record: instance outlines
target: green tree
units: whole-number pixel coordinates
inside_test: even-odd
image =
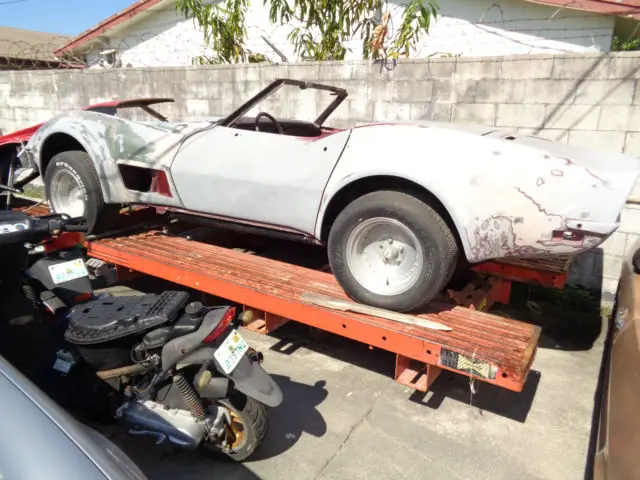
[[[269,5],[269,17],[272,24],[295,25],[288,37],[297,55],[312,60],[343,60],[348,50],[346,45],[349,40],[357,37],[362,41],[363,57],[367,59],[409,57],[417,42],[421,33],[428,33],[432,19],[436,16],[439,8],[435,0],[410,0],[403,13],[396,33],[390,35],[390,11],[386,0],[263,0],[264,5]],[[250,0],[224,0],[214,5],[198,0],[177,0],[176,10],[187,18],[192,19],[203,31],[205,44],[213,51],[212,57],[202,56],[197,58],[198,63],[229,63],[263,61],[265,56],[253,54],[246,46],[247,31],[245,25],[245,16]]]

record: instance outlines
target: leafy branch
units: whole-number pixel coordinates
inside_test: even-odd
[[[612,40],[611,49],[613,51],[635,51],[640,50],[640,37],[626,38],[619,36],[614,36]]]
[[[175,9],[187,19],[192,19],[203,31],[205,44],[213,51],[213,56],[209,57],[205,55],[196,58],[196,63],[234,63],[247,61],[248,54],[245,44],[247,33],[245,26],[245,16],[248,5],[248,0],[226,0],[215,5],[209,4],[204,4],[202,0],[177,0]]]
[[[269,19],[272,24],[293,25],[293,29],[287,36],[294,48],[295,54],[305,59],[318,60],[343,60],[349,50],[348,45],[351,40],[358,38],[362,41],[363,58],[408,57],[415,48],[421,34],[427,34],[433,18],[437,16],[438,6],[435,0],[410,0],[403,12],[398,32],[392,35],[390,31],[391,15],[386,0],[263,0],[263,4],[269,6]],[[245,14],[248,7],[248,0],[226,0],[216,5],[204,4],[202,0],[177,0],[176,10],[187,18],[192,18],[203,30],[205,43],[214,51],[212,58],[202,57],[206,63],[230,63],[256,60],[245,46],[247,35],[245,24]]]

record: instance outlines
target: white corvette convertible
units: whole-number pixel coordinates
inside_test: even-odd
[[[448,282],[462,254],[471,263],[506,257],[535,257],[583,252],[601,243],[619,227],[619,214],[640,173],[640,161],[632,156],[600,153],[490,127],[425,122],[375,123],[347,129],[328,128],[326,121],[348,96],[343,88],[279,78],[224,118],[183,123],[134,121],[106,113],[77,110],[58,115],[41,126],[29,142],[25,155],[42,176],[52,210],[86,218],[93,231],[113,228],[122,205],[140,204],[160,206],[166,211],[205,218],[231,227],[241,225],[268,234],[283,234],[326,246],[333,273],[350,297],[365,304],[397,311],[414,311],[430,301]],[[326,98],[320,115],[309,120],[286,118],[317,104]],[[311,96],[309,104],[294,100],[301,92]],[[281,104],[272,100],[281,94]]]

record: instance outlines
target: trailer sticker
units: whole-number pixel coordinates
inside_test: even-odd
[[[462,371],[470,375],[488,379],[496,379],[497,369],[498,368],[488,362],[470,357],[448,349],[442,348],[440,355],[440,365]]]

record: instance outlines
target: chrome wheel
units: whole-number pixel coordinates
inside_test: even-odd
[[[84,215],[85,209],[84,192],[78,179],[70,172],[66,170],[57,170],[52,177],[49,200],[53,209],[57,213],[64,213],[72,217],[80,217]]]
[[[402,294],[414,286],[420,277],[424,264],[424,258],[423,249],[416,235],[406,226],[400,222],[390,218],[377,217],[368,219],[359,224],[348,236],[346,244],[346,259],[347,267],[358,282],[373,294],[389,296]]]

